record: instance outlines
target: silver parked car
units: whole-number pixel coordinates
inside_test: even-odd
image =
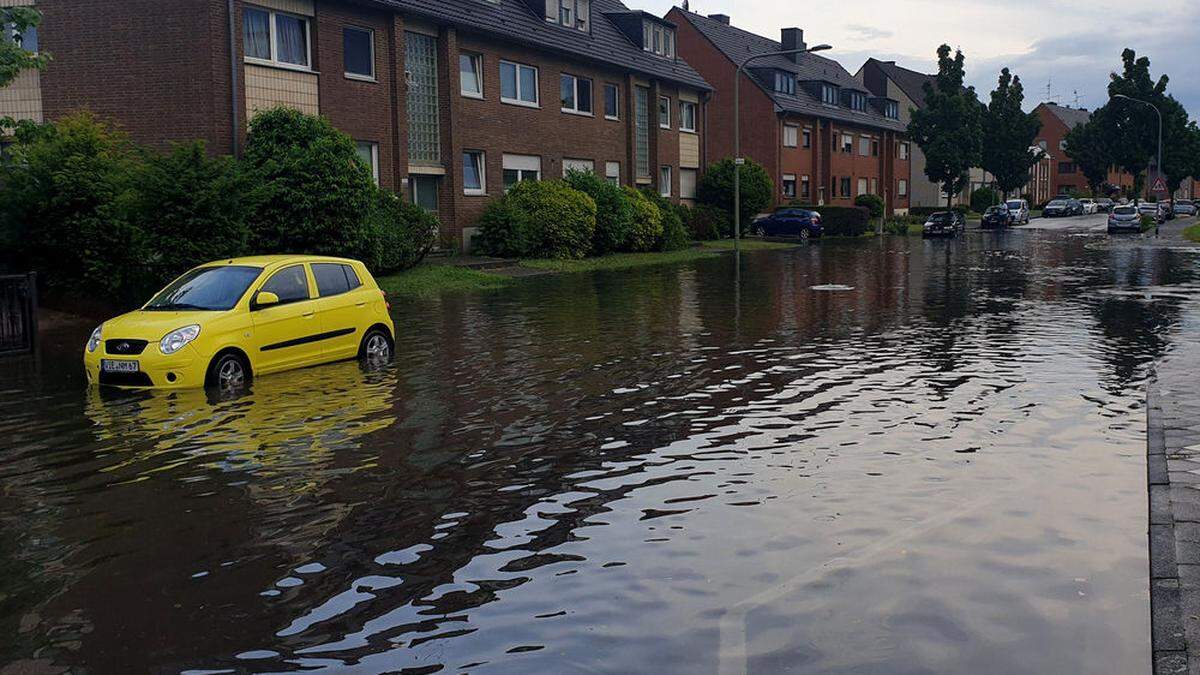
[[[1118,205],[1113,207],[1112,211],[1109,215],[1107,225],[1107,230],[1109,233],[1120,232],[1141,232],[1141,214],[1138,208],[1131,205]]]
[[[1179,199],[1175,201],[1174,208],[1174,214],[1182,216],[1193,216],[1197,215],[1198,208],[1196,203],[1189,199]]]
[[[1030,211],[1028,203],[1025,199],[1011,199],[1006,202],[1009,211],[1013,216],[1013,225],[1019,225],[1028,224],[1030,221]]]
[[[1170,206],[1164,202],[1140,202],[1136,208],[1139,214],[1152,216],[1158,224],[1163,224],[1167,219],[1167,210]]]

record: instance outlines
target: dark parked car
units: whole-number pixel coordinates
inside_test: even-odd
[[[961,213],[954,211],[947,211],[943,212],[935,212],[929,216],[923,227],[923,237],[943,236],[954,237],[964,232],[966,225],[965,217]]]
[[[822,235],[821,217],[819,212],[806,209],[791,207],[783,207],[771,214],[759,217],[754,222],[752,231],[759,236],[793,236],[801,239],[816,238]]]
[[[1099,211],[1106,213],[1111,213],[1116,203],[1111,198],[1099,198],[1095,200]]]
[[[982,216],[981,225],[982,228],[1002,228],[1014,225],[1015,217],[1013,212],[1009,209],[1007,205],[1002,204],[989,207]]]
[[[1049,218],[1052,217],[1083,215],[1084,211],[1084,207],[1079,200],[1068,198],[1058,198],[1049,202],[1043,210],[1043,217]]]
[[[1107,232],[1112,233],[1126,231],[1137,232],[1141,232],[1141,214],[1138,208],[1132,205],[1118,205],[1114,207],[1109,215],[1107,225]]]

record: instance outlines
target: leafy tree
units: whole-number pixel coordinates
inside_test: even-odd
[[[930,180],[941,185],[949,207],[954,197],[968,185],[970,168],[981,165],[982,157],[982,107],[973,88],[963,87],[965,56],[958,50],[952,59],[949,45],[942,45],[938,50],[939,69],[934,87],[928,82],[924,85],[925,107],[913,111],[908,131],[926,157],[925,173]]]
[[[1163,147],[1162,170],[1173,205],[1175,192],[1180,188],[1184,180],[1194,175],[1198,165],[1197,156],[1200,152],[1200,134],[1195,123],[1190,121],[1186,110],[1169,94],[1163,101]]]
[[[1022,85],[1019,76],[1012,76],[1008,68],[1003,68],[1000,74],[997,87],[991,94],[990,102],[985,109],[982,119],[983,137],[981,159],[981,167],[992,175],[1004,198],[1028,183],[1030,169],[1039,161],[1039,155],[1029,151],[1042,125],[1036,113],[1025,113],[1022,108],[1024,97]]]
[[[0,88],[5,87],[13,81],[21,71],[28,69],[44,69],[50,60],[50,55],[45,53],[34,53],[27,49],[27,40],[23,37],[29,34],[30,29],[35,29],[41,22],[41,13],[30,7],[0,8],[0,27],[11,27],[16,36],[14,40],[0,38]]]
[[[755,215],[763,211],[771,204],[774,193],[774,183],[764,167],[748,158],[741,168],[741,223],[743,230],[748,230]],[[736,167],[733,159],[727,158],[708,166],[697,187],[697,197],[699,202],[722,210],[729,214],[731,221],[734,211],[734,172]]]
[[[1120,94],[1159,105],[1164,99],[1168,78],[1165,74],[1155,80],[1151,77],[1149,59],[1145,57],[1138,58],[1134,49],[1125,49],[1122,53],[1123,73],[1111,73],[1108,88],[1110,100],[1101,110],[1102,132],[1108,140],[1113,163],[1134,176],[1133,194],[1141,194],[1146,180],[1146,170],[1157,149],[1158,119],[1154,111],[1145,105],[1113,97]],[[1167,142],[1166,114],[1164,116],[1164,148]]]
[[[372,245],[368,216],[376,190],[370,170],[359,161],[353,139],[333,127],[327,119],[304,114],[292,109],[281,107],[259,113],[252,119],[242,164],[247,178],[254,185],[253,248],[264,253],[309,253],[367,257]]]
[[[1108,112],[1105,107],[1096,111],[1088,122],[1076,125],[1065,137],[1066,147],[1065,151],[1076,164],[1084,176],[1093,194],[1103,194],[1103,184],[1107,181],[1110,168],[1116,163],[1105,131]]]
[[[972,211],[979,213],[983,213],[987,208],[1000,202],[999,195],[991,187],[983,186],[973,191],[970,196],[970,207]]]
[[[174,146],[167,154],[146,154],[144,161],[134,172],[135,192],[130,202],[129,221],[144,234],[150,255],[147,262],[160,282],[171,278],[203,262],[246,254],[249,250],[250,232],[248,221],[253,206],[245,196],[247,191],[233,158],[227,157],[209,157],[201,140]]]
[[[877,195],[865,193],[855,198],[854,205],[864,207],[869,210],[871,218],[879,218],[884,215],[885,207],[883,199]]]

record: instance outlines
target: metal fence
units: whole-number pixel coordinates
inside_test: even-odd
[[[26,275],[0,275],[0,356],[34,352],[38,332],[37,323],[37,304],[36,273],[30,273]]]

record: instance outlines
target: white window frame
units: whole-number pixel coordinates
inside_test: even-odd
[[[675,30],[657,23],[646,20],[643,24],[643,50],[667,58],[675,58]]]
[[[869,180],[865,177],[858,177],[857,180],[857,184],[856,197],[868,194],[869,184]]]
[[[563,113],[590,117],[594,117],[595,101],[595,95],[594,82],[590,79],[564,72],[560,74],[560,78],[569,78],[572,80],[573,96],[575,107],[571,108],[564,106],[560,106]],[[591,96],[590,96],[592,108],[589,112],[579,108],[579,85],[580,81],[587,81],[591,90]],[[561,90],[561,79],[560,80],[560,92]]]
[[[801,133],[801,147],[806,148],[812,148],[812,129],[809,127],[805,127]]]
[[[564,179],[568,172],[573,169],[577,171],[585,171],[595,174],[595,161],[578,158],[564,158],[562,162],[562,171]],[[587,163],[586,167],[582,166]]]
[[[898,197],[906,197],[908,193],[908,182],[904,179],[900,179],[898,182]]]
[[[618,161],[607,161],[605,165],[605,178],[610,182],[616,185],[620,185],[621,177],[621,163]]]
[[[657,116],[660,129],[672,129],[671,99],[667,96],[659,96]],[[663,123],[663,115],[665,111],[666,117],[666,124]],[[663,104],[665,100],[666,105]]]
[[[538,67],[507,60],[500,60],[499,64],[501,83],[501,94],[500,99],[502,103],[526,107],[540,108],[540,72]],[[521,68],[533,70],[534,74],[534,90],[535,100],[531,102],[519,98],[523,92],[521,88]],[[515,70],[515,84],[518,98],[508,98],[503,95],[503,80],[502,71],[505,65],[512,65]]]
[[[373,180],[377,186],[380,185],[380,147],[379,142],[365,141],[356,141],[356,151],[365,148],[369,148],[370,154],[370,162],[369,167],[372,173]]]
[[[692,101],[680,100],[679,131],[689,133],[696,133],[696,120],[698,112],[698,107],[697,103]],[[691,125],[686,127],[688,116],[685,111],[690,108],[691,112]]]
[[[463,191],[464,195],[475,196],[486,196],[487,192],[486,165],[486,153],[481,150],[477,150],[463,149],[464,161],[464,174]],[[468,188],[465,183],[465,163],[466,155],[474,155],[478,156],[478,169],[480,188]]]
[[[909,146],[907,142],[901,142],[899,149],[899,159],[903,160],[907,160],[909,157]]]
[[[798,197],[808,200],[811,200],[811,180],[809,175],[802,175],[798,183],[797,188],[798,192],[797,193]],[[803,187],[808,189],[799,189]]]
[[[526,177],[526,174],[531,173],[535,174],[532,180],[541,180],[542,176],[542,160],[541,156],[509,154],[502,155],[502,172],[513,171],[518,171],[518,182],[523,182],[530,179]],[[509,187],[506,180],[504,186],[504,191],[507,192]]]
[[[871,156],[871,137],[864,135],[860,135],[858,145],[859,155],[863,157],[867,157]]]
[[[697,188],[699,177],[699,170],[694,168],[680,168],[680,193],[679,195],[681,199],[695,200],[697,195]],[[685,181],[684,176],[691,176],[690,180]]]
[[[783,174],[781,178],[781,193],[784,198],[795,199],[797,196],[797,186],[798,188],[797,177],[793,174]],[[791,183],[791,193],[788,192],[788,184]]]
[[[620,105],[621,101],[619,84],[605,82],[604,85],[604,99],[603,103],[605,110],[604,116],[606,120],[620,121]],[[610,88],[615,92],[615,115],[608,115],[607,110],[608,92]]]
[[[375,32],[373,29],[352,25],[347,25],[343,27],[343,63],[344,77],[348,79],[370,82],[377,82],[376,75],[376,63]],[[345,70],[345,55],[344,51],[345,39],[345,34],[346,30],[362,32],[367,34],[369,38],[370,50],[370,58],[369,56],[371,70],[370,74],[352,73]]]
[[[460,52],[459,74],[460,86],[460,95],[468,98],[481,99],[485,99],[484,88],[484,60],[482,54],[471,52]],[[475,69],[475,75],[479,88],[478,92],[469,91],[464,89],[463,86],[461,59],[464,57],[469,58]]]
[[[784,124],[783,145],[785,147],[794,148],[798,146],[800,128],[794,125]]]
[[[853,135],[849,133],[843,132],[841,140],[841,151],[845,154],[854,154],[854,142]]]
[[[659,182],[659,195],[669,199],[672,195],[673,167],[670,165],[663,165],[660,167]]]
[[[244,56],[244,61],[248,63],[304,72],[313,72],[312,63],[312,22],[310,17],[292,13],[279,11],[265,7],[254,5],[248,5],[245,9],[264,12],[269,15],[269,42],[271,57],[267,59],[249,56]],[[277,39],[278,32],[277,17],[281,15],[301,20],[305,23],[306,55],[306,65],[295,64],[279,61]],[[245,53],[245,32],[243,19],[242,31],[243,53]]]

